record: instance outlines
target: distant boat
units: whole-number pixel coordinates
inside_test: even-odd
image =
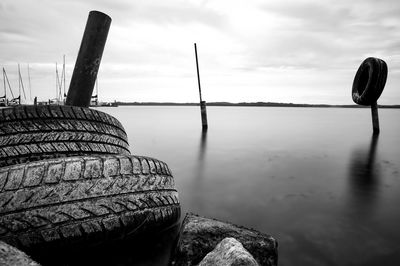
[[[96,77],[95,86],[96,90],[96,94],[92,96],[91,95],[90,107],[118,107],[118,103],[116,101],[112,102],[99,102],[98,99],[98,81]]]
[[[11,100],[10,102],[15,103],[15,105],[20,105],[21,103],[21,87],[23,92],[23,93],[25,101],[26,101],[26,97],[25,90],[21,73],[20,68],[20,64],[18,64],[18,75],[19,87],[18,85],[19,92],[19,96]]]
[[[118,107],[118,103],[115,101],[113,102],[103,102],[98,105],[98,106],[105,107]]]
[[[28,63],[27,66],[28,79],[29,91],[29,100],[27,99],[25,99],[25,104],[27,104],[32,105],[36,103],[34,102],[36,101],[32,100],[32,91],[30,72],[30,68]]]
[[[21,105],[21,96],[18,96],[18,97],[11,99],[8,103],[9,106],[16,106]]]
[[[0,106],[14,106],[24,104],[33,104],[32,100],[27,98],[26,96],[24,83],[22,77],[20,66],[20,64],[18,64],[18,89],[19,95],[16,97],[14,96],[6,71],[4,67],[2,69],[3,79],[3,83],[4,95],[0,97]],[[29,82],[30,98],[31,96],[31,85],[30,74],[29,63],[28,65],[28,76]],[[8,89],[10,93],[12,98],[8,101],[7,95],[7,91]],[[22,89],[22,93],[24,94],[21,94],[21,88]],[[23,95],[23,98],[20,96]]]
[[[14,97],[13,91],[12,91],[7,74],[4,67],[3,68],[3,80],[4,96],[0,96],[0,106],[13,106],[20,105],[21,103],[21,86],[25,95],[24,87],[23,86],[22,77],[20,71],[20,67],[18,63],[18,72],[19,90],[19,95],[18,97]],[[12,97],[10,101],[7,98],[7,86],[10,91]]]
[[[2,106],[3,107],[8,105],[7,101],[6,96],[1,96],[0,99],[0,108]]]
[[[4,96],[1,96],[0,99],[0,106],[7,106],[8,104],[8,102],[6,92],[7,87],[6,84],[6,79],[8,83],[8,77],[7,79],[6,73],[4,67],[3,68],[3,84],[4,92]]]
[[[49,99],[48,101],[48,105],[64,105],[64,102],[59,100],[60,99],[55,98],[53,99]]]
[[[92,95],[91,97],[90,106],[97,106],[99,105],[98,98],[98,81],[96,77],[95,83],[96,91],[96,95]]]
[[[65,70],[66,72],[65,63],[65,54],[63,57],[63,66],[61,74],[61,78],[58,71],[58,66],[56,62],[56,68],[55,72],[56,76],[56,87],[55,85],[56,93],[55,98],[49,99],[48,100],[47,104],[52,105],[63,105],[65,104],[66,96],[66,88],[65,90],[66,84],[66,77]]]

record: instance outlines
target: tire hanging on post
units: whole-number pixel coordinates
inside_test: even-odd
[[[361,105],[369,106],[378,100],[385,86],[388,71],[387,64],[382,60],[378,58],[370,57],[363,61],[358,70],[356,74],[353,82],[352,91],[352,98],[355,103]]]
[[[355,103],[361,105],[367,106],[371,106],[371,110],[373,129],[373,134],[379,134],[380,130],[379,123],[378,110],[378,106],[377,101],[383,91],[387,78],[388,71],[387,64],[382,59],[370,57],[363,61],[358,70],[356,74],[353,82],[352,91],[352,98]]]

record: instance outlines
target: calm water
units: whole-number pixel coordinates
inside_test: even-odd
[[[119,118],[127,131],[133,154],[155,157],[168,163],[174,174],[179,191],[183,214],[188,211],[254,228],[275,237],[279,243],[279,265],[400,265],[400,147],[400,110],[380,109],[381,135],[373,139],[370,109],[241,107],[208,107],[209,131],[202,135],[199,107],[120,107],[116,108],[98,108]]]

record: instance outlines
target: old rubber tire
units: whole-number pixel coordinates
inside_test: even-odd
[[[360,105],[364,105],[368,106],[376,102],[380,96],[384,88],[386,82],[388,69],[386,63],[382,60],[378,58],[369,57],[363,61],[358,70],[355,76],[352,88],[352,98],[355,103]]]
[[[120,122],[115,118],[105,113],[87,108],[67,106],[20,106],[12,108],[5,108],[0,110],[0,167],[15,164],[46,159],[82,155],[105,154],[130,154],[128,145],[127,136]]]
[[[0,168],[0,240],[26,251],[32,249],[51,247],[86,246],[113,239],[121,239],[153,232],[176,224],[180,215],[180,208],[178,196],[170,170],[166,164],[155,159],[133,156],[80,156],[46,160]]]

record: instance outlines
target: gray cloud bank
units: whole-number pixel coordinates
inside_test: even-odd
[[[60,62],[63,54],[68,56],[68,78],[71,74],[89,10],[96,9],[109,14],[113,19],[99,75],[104,100],[173,101],[184,102],[197,101],[193,48],[193,42],[198,42],[201,70],[207,101],[280,101],[346,104],[352,103],[349,92],[355,72],[362,60],[369,56],[380,57],[388,63],[390,72],[387,85],[380,101],[385,104],[399,104],[400,66],[400,2],[392,0],[384,1],[315,1],[220,1],[93,1],[51,1],[3,0],[0,4],[0,62],[15,80],[17,63],[30,63],[32,68],[32,82],[36,94],[43,99],[54,93],[54,70],[56,61]]]

